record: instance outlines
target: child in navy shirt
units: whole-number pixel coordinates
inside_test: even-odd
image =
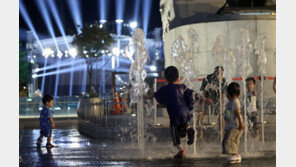
[[[54,98],[50,95],[45,95],[42,99],[44,106],[40,113],[40,119],[39,117],[40,127],[40,136],[37,140],[37,147],[40,147],[42,142],[42,138],[45,137],[47,137],[47,142],[46,147],[49,148],[53,147],[55,146],[51,144],[52,129],[55,128],[55,125],[53,121],[52,116],[50,109],[53,105]]]
[[[152,95],[151,94],[148,98],[154,97],[156,100],[158,102],[166,105],[168,114],[170,119],[170,129],[173,141],[174,146],[178,147],[178,153],[173,158],[181,158],[185,155],[185,151],[181,145],[181,138],[184,138],[187,133],[188,139],[187,144],[191,145],[194,141],[194,129],[187,124],[192,116],[193,103],[195,99],[200,102],[203,101],[199,94],[194,94],[194,91],[188,88],[183,84],[177,81],[179,76],[177,67],[170,66],[165,69],[165,78],[168,84],[164,86],[159,90]]]

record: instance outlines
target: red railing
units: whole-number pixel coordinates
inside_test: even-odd
[[[264,80],[273,80],[276,78],[274,77],[270,77],[264,76]],[[198,81],[203,81],[204,78],[196,78],[198,79],[194,79],[190,80],[193,82]],[[158,84],[159,83],[163,83],[167,81],[164,79],[157,79]],[[232,79],[234,80],[232,81],[237,81],[242,80],[242,77],[237,77]],[[261,77],[259,76],[253,77],[255,80],[260,80]]]

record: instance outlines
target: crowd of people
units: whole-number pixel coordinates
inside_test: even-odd
[[[241,105],[239,99],[241,93],[240,86],[237,82],[232,82],[227,84],[223,75],[224,71],[223,66],[217,66],[214,71],[214,73],[209,75],[204,78],[200,89],[202,94],[199,94],[190,89],[183,84],[179,82],[179,73],[177,68],[173,66],[170,66],[165,69],[164,74],[167,84],[154,93],[148,96],[147,98],[155,98],[157,102],[166,106],[170,121],[170,129],[174,146],[177,146],[178,152],[173,158],[183,158],[185,151],[181,145],[180,138],[188,137],[187,145],[189,145],[193,143],[195,139],[194,134],[196,133],[193,128],[189,124],[190,119],[192,116],[192,112],[198,112],[199,118],[198,116],[199,134],[200,138],[203,138],[203,119],[205,114],[210,111],[214,114],[218,115],[218,119],[219,129],[223,127],[222,155],[227,153],[229,162],[234,163],[241,163],[241,157],[238,151],[240,139],[245,128],[248,128],[255,134],[256,138],[260,139],[259,131],[257,125],[257,120],[258,118],[256,102],[257,93],[255,89],[256,83],[254,78],[250,77],[245,80],[247,89],[246,102],[246,106],[247,118],[247,122],[244,124],[241,112]],[[200,110],[194,111],[193,104],[198,104]],[[228,101],[226,106],[222,106],[225,97],[225,95]],[[274,92],[275,90],[275,81],[274,83]],[[247,123],[248,127],[244,127]],[[223,112],[220,112],[222,108]],[[224,120],[221,123],[220,120]]]
[[[196,131],[189,124],[193,112],[198,112],[199,115],[198,120],[200,138],[203,138],[203,119],[205,114],[211,114],[209,109],[210,107],[213,114],[218,115],[218,123],[223,126],[222,154],[227,154],[229,162],[239,163],[242,161],[238,151],[240,139],[245,128],[241,112],[241,107],[239,97],[241,93],[240,86],[237,82],[233,82],[228,85],[223,75],[224,71],[223,66],[217,66],[214,71],[214,73],[207,76],[203,81],[200,89],[202,93],[200,94],[187,87],[187,86],[179,82],[179,73],[177,68],[173,66],[170,66],[165,69],[164,74],[167,84],[154,93],[146,96],[144,99],[150,99],[155,98],[157,102],[166,106],[170,121],[170,128],[173,144],[178,150],[178,151],[174,158],[178,159],[182,159],[186,153],[181,144],[181,138],[189,137],[188,138],[187,144],[190,145],[194,143]],[[51,148],[55,146],[51,143],[52,130],[55,126],[50,109],[53,105],[54,99],[51,95],[45,95],[42,100],[44,106],[40,113],[40,135],[37,141],[37,147],[40,147],[43,137],[47,138],[46,148]],[[257,93],[255,89],[256,83],[254,78],[251,77],[246,79],[247,94],[246,97],[246,107],[248,124],[247,128],[253,131],[258,140],[260,137],[257,125],[257,116],[258,118],[256,102]],[[220,103],[224,101],[225,95],[228,100],[227,104],[223,108],[222,114],[220,113],[222,104]],[[275,93],[276,82],[274,80],[273,88]],[[196,104],[198,105],[200,110],[195,111]],[[223,123],[219,122],[223,118]]]

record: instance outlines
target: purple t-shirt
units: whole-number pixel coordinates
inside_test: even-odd
[[[188,88],[183,84],[173,84],[169,83],[161,88],[161,89],[154,93],[154,96],[157,102],[161,104],[165,104],[167,108],[168,113],[170,120],[171,125],[176,126],[183,125],[188,122],[192,116],[191,110],[193,109],[193,105],[194,99],[195,99],[199,100],[197,96],[193,97],[193,93],[194,91]]]

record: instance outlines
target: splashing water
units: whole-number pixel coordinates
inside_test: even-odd
[[[222,44],[223,46],[223,37],[222,35],[218,35],[216,39],[216,41],[211,52],[211,54],[215,57],[216,61],[218,61],[220,64],[222,61],[222,59],[224,52]]]
[[[178,69],[179,69],[180,82],[186,85],[188,88],[193,89],[194,87],[192,80],[196,78],[197,77],[199,72],[195,69],[194,62],[194,58],[197,57],[197,54],[199,46],[198,40],[198,36],[195,30],[190,28],[187,32],[189,41],[189,45],[186,45],[184,40],[180,35],[178,38],[173,44],[172,51],[172,56],[175,61],[176,61]],[[197,119],[199,115],[198,111],[200,110],[199,102],[194,102],[193,107],[192,113],[193,115],[193,126],[196,132],[197,132]],[[194,143],[193,154],[195,155],[197,154],[196,141],[195,139]],[[194,100],[197,95],[197,91],[192,94],[192,100],[193,98]],[[195,133],[195,138],[197,138],[197,133]],[[199,100],[203,97],[199,96]]]
[[[144,67],[147,64],[149,56],[147,51],[145,47],[145,40],[144,42],[145,33],[140,29],[136,29],[134,34],[132,36],[130,44],[128,45],[126,49],[125,48],[127,57],[131,60],[131,65],[129,73],[129,80],[131,85],[130,94],[131,101],[130,102],[131,104],[140,102],[140,97],[147,93],[149,89],[149,88],[148,84],[144,82],[145,78],[147,77],[147,73]]]
[[[233,78],[235,74],[235,70],[232,69],[236,69],[236,61],[234,56],[232,50],[229,49],[225,50],[223,46],[223,37],[222,35],[218,35],[216,39],[216,41],[211,52],[211,53],[219,64],[217,65],[222,65],[224,68],[224,73],[225,79],[227,83],[231,83]],[[221,95],[219,101],[220,101],[219,112],[220,110],[220,115],[223,115],[223,106],[225,106],[227,100],[228,99],[224,98],[224,102],[222,97]],[[223,136],[223,124],[222,126],[223,119],[221,116],[219,120],[220,134],[220,142],[222,142]],[[219,71],[219,94],[222,95],[222,81],[221,74]]]
[[[194,55],[197,53],[198,49],[198,36],[194,29],[190,29],[186,32],[188,33],[189,42],[189,46],[186,46],[184,39],[180,35],[178,38],[173,44],[172,51],[172,56],[175,61],[176,61],[180,76],[180,82],[185,84],[186,85],[190,88],[194,87],[193,86],[191,80],[195,78],[197,75],[196,71],[194,68]]]
[[[216,61],[220,63],[224,68],[224,76],[226,80],[227,84],[228,83],[232,82],[232,79],[235,75],[236,64],[236,60],[233,53],[231,49],[228,49],[224,50],[223,47],[223,37],[222,35],[218,35],[216,41],[214,45],[211,54],[215,57]]]
[[[136,103],[137,105],[137,113],[138,135],[138,146],[142,155],[144,152],[144,105],[143,96],[147,93],[149,89],[148,84],[144,82],[145,78],[147,77],[147,73],[145,69],[144,68],[148,61],[149,56],[147,51],[145,47],[145,34],[142,29],[136,29],[133,35],[132,36],[130,44],[128,45],[126,49],[126,53],[129,59],[131,59],[131,65],[129,73],[129,80],[131,85],[130,92],[130,104],[132,104]],[[134,52],[134,60],[132,56],[132,55]]]
[[[259,73],[261,73],[261,77],[260,88],[261,88],[260,93],[260,102],[261,120],[262,125],[261,127],[262,141],[264,144],[264,109],[263,94],[264,78],[263,80],[266,70],[265,72],[265,68],[267,61],[267,56],[265,50],[265,36],[261,34],[259,34],[256,39],[254,43],[255,54],[259,55],[258,56],[258,59],[257,64],[259,67]]]
[[[253,53],[253,47],[250,41],[249,33],[247,29],[242,29],[241,31],[238,49],[238,56],[239,58],[238,65],[241,67],[239,71],[242,77],[243,89],[243,100],[244,106],[247,106],[246,103],[247,90],[246,89],[246,80],[245,82],[246,77],[250,75],[252,72],[252,67],[250,64],[250,59],[249,61],[252,51]],[[248,128],[247,114],[246,107],[244,107],[244,123],[246,127],[245,129],[244,142],[245,152],[247,152],[247,142]]]
[[[266,71],[265,72],[265,68],[267,61],[267,56],[265,50],[265,36],[261,34],[259,35],[258,35],[254,43],[255,55],[256,53],[258,55],[258,59],[257,64],[259,67],[259,72],[263,75],[264,75]]]
[[[159,2],[160,9],[159,7],[159,11],[160,11],[162,17],[161,18],[162,22],[163,36],[162,34],[163,40],[164,43],[165,41],[165,37],[168,32],[169,32],[170,28],[170,22],[175,18],[174,9],[174,3],[173,1],[161,0]]]
[[[238,61],[238,65],[241,67],[239,73],[240,71],[241,76],[246,77],[252,73],[253,69],[251,65],[250,66],[250,61],[249,59],[253,51],[253,47],[250,41],[249,33],[247,29],[242,29],[241,32],[239,41],[238,52],[238,56],[240,61]]]

